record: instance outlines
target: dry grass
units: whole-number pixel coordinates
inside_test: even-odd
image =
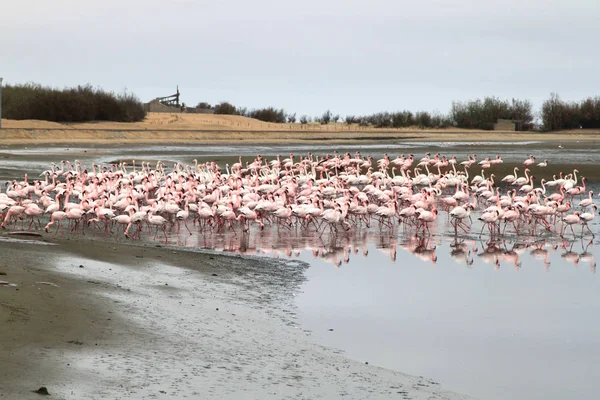
[[[346,132],[350,131],[369,132],[411,131],[420,130],[416,128],[388,129],[380,129],[368,127],[361,127],[356,124],[349,126],[343,123],[339,123],[324,125],[317,123],[311,123],[304,125],[299,123],[287,124],[269,123],[246,117],[230,115],[161,113],[148,113],[147,117],[143,122],[129,123],[107,122],[69,123],[63,124],[45,121],[29,120],[18,121],[12,120],[3,120],[3,126],[7,128],[40,129],[54,129],[59,128],[63,129],[126,130],[182,130],[186,131],[205,130],[230,130],[295,131],[328,132],[339,131]],[[449,128],[442,131],[461,131],[453,128]]]
[[[587,141],[600,140],[600,130],[578,130],[547,133],[482,131],[472,130],[466,131],[453,128],[421,130],[417,128],[389,129],[381,129],[350,126],[341,123],[324,126],[319,124],[285,124],[267,123],[246,117],[226,115],[149,113],[145,121],[134,123],[101,122],[64,124],[45,121],[29,120],[20,121],[3,120],[3,127],[8,129],[2,132],[0,143],[45,143],[60,142],[101,143],[105,142],[124,143],[134,142],[143,143],[177,142],[230,143],[363,143],[405,141],[527,141],[534,140]]]

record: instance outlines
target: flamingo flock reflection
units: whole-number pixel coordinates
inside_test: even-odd
[[[310,238],[312,253],[339,266],[355,254],[367,251],[367,245],[356,247],[356,238],[367,232],[378,237],[401,238],[396,244],[379,246],[395,261],[397,248],[405,249],[423,260],[437,262],[435,237],[449,235],[455,238],[451,253],[452,257],[469,265],[478,257],[497,266],[501,260],[519,266],[519,248],[501,247],[507,238],[534,237],[554,238],[595,236],[591,227],[597,210],[592,191],[586,187],[587,178],[578,176],[578,169],[537,180],[549,163],[548,159],[538,164],[532,154],[506,176],[497,178],[495,170],[504,162],[501,156],[486,157],[478,162],[477,155],[470,155],[464,161],[438,154],[426,153],[421,159],[411,154],[391,158],[386,154],[380,159],[355,153],[314,155],[280,157],[269,160],[259,155],[244,164],[241,156],[235,164],[222,167],[214,162],[167,165],[159,160],[153,167],[149,162],[83,166],[79,161],[63,161],[40,174],[41,179],[29,181],[27,173],[22,181],[7,182],[5,193],[0,193],[1,228],[42,230],[42,218],[47,218],[43,230],[80,235],[90,232],[135,240],[162,237],[166,242],[174,236],[187,243],[186,235],[202,238],[233,237],[238,244],[252,236],[275,238],[279,237]],[[545,245],[526,245],[533,257],[548,263]],[[481,238],[485,234],[487,245],[468,246],[463,236]],[[327,246],[330,241],[343,243],[348,242],[340,246]],[[340,247],[341,253],[329,250]]]

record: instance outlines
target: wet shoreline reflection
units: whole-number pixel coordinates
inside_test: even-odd
[[[454,236],[450,233],[421,236],[394,226],[392,230],[382,231],[378,229],[361,228],[353,232],[345,232],[334,235],[325,234],[320,236],[297,229],[266,229],[262,231],[252,228],[249,232],[231,231],[220,233],[209,231],[199,232],[192,229],[193,235],[173,232],[168,233],[168,243],[174,245],[200,248],[238,254],[255,255],[277,258],[297,258],[304,254],[316,259],[321,259],[339,268],[347,264],[352,264],[357,258],[368,258],[370,252],[377,251],[386,255],[391,264],[411,262],[418,260],[425,263],[436,264],[440,252],[447,252],[455,263],[471,268],[481,265],[489,265],[496,269],[509,266],[518,269],[528,266],[542,265],[548,271],[553,263],[557,266],[561,263],[588,266],[591,272],[595,272],[594,241],[591,236],[561,237],[554,235],[548,235],[544,238],[529,235],[525,236],[479,237],[475,234]],[[527,263],[523,264],[523,256],[527,256]],[[437,228],[443,227],[443,222]]]

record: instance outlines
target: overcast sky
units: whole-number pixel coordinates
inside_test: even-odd
[[[58,87],[87,83],[116,91],[128,89],[145,101],[173,93],[179,83],[183,101],[193,106],[199,101],[218,102],[224,100],[251,108],[273,105],[300,114],[316,115],[328,108],[343,115],[402,109],[448,111],[453,100],[464,100],[491,95],[531,99],[537,107],[553,91],[570,101],[600,94],[600,0],[228,0],[20,0],[4,2],[0,12],[0,74],[9,83],[35,82]]]

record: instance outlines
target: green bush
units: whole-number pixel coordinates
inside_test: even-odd
[[[276,109],[272,107],[267,108],[251,110],[248,114],[249,118],[254,118],[264,122],[281,123],[287,123],[287,117],[284,109]]]
[[[236,107],[231,104],[231,103],[225,101],[218,104],[213,107],[214,114],[233,115],[238,115],[239,113]]]
[[[487,97],[482,100],[480,99],[463,102],[453,102],[450,114],[455,126],[461,128],[491,130],[498,119],[504,119],[521,121],[521,130],[529,130],[533,125],[534,115],[533,117],[532,105],[530,101],[514,99],[510,102],[505,100],[501,100],[495,97]]]
[[[552,93],[550,98],[543,103],[541,114],[543,129],[545,130],[577,129],[581,128],[596,129],[600,128],[600,97],[588,98],[579,102],[563,102],[557,94]]]
[[[94,89],[91,85],[79,86],[61,90],[30,83],[21,85],[7,85],[3,87],[2,106],[3,118],[19,120],[30,119],[45,120],[60,122],[113,121],[122,122],[135,122],[143,120],[146,115],[143,105],[137,97],[130,93],[116,94],[98,89]]]

